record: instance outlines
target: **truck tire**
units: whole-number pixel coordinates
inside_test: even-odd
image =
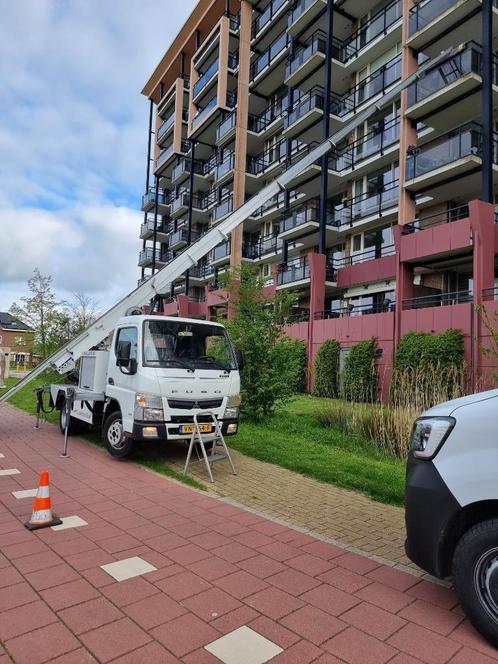
[[[493,646],[498,647],[498,519],[492,519],[482,522],[469,529],[461,538],[458,543],[454,554],[452,567],[454,586],[463,608],[473,625]]]
[[[134,442],[132,438],[125,436],[122,423],[122,417],[120,411],[114,411],[105,419],[102,435],[108,451],[114,458],[124,458],[132,453],[134,446]]]
[[[77,435],[83,429],[80,425],[80,421],[70,415],[68,431],[68,435]],[[65,434],[66,416],[65,399],[61,405],[59,413],[59,426],[60,430],[63,435]]]

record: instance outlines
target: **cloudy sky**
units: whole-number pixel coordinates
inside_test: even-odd
[[[139,207],[145,181],[146,136],[149,104],[139,91],[195,4],[195,0],[0,0],[0,202],[0,310],[7,311],[11,303],[27,293],[26,282],[35,267],[53,276],[55,290],[61,298],[68,298],[73,291],[83,291],[96,299],[102,309],[108,306],[137,285],[140,217]]]

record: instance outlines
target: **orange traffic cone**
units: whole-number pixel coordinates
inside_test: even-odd
[[[51,501],[49,494],[49,475],[48,471],[43,471],[40,475],[39,485],[33,508],[32,514],[30,520],[24,524],[27,529],[32,530],[62,524],[62,520],[52,514]]]

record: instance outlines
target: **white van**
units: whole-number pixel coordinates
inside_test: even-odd
[[[412,434],[410,455],[408,460],[405,505],[407,539],[406,552],[410,559],[432,575],[442,578],[452,576],[455,589],[464,610],[473,624],[494,646],[498,647],[498,390],[491,390],[443,403],[425,412],[415,423]]]

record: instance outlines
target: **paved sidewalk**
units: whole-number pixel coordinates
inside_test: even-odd
[[[233,476],[228,463],[216,464],[214,468],[214,484],[210,483],[204,463],[192,463],[189,467],[189,473],[210,489],[237,502],[306,530],[337,541],[382,559],[401,568],[407,568],[420,574],[420,570],[406,557],[404,550],[405,530],[403,509],[374,501],[359,493],[347,490],[306,477],[278,466],[232,452],[238,472],[238,476]],[[183,447],[177,446],[164,451],[164,460],[179,471],[183,470],[186,452]]]
[[[33,432],[31,416],[5,406],[0,411],[0,470],[19,470],[17,474],[0,473],[0,664],[43,664],[82,664],[92,662],[120,664],[206,664],[242,662],[243,640],[249,638],[249,664],[266,661],[302,664],[404,664],[422,662],[429,664],[491,664],[498,661],[498,652],[486,644],[466,623],[452,591],[293,530],[125,462],[113,461],[105,452],[77,439],[70,439],[71,459],[59,459],[61,437],[54,427],[45,424],[42,430]],[[80,516],[88,525],[56,531],[49,529],[29,533],[22,525],[31,511],[32,498],[16,499],[10,492],[34,488],[39,471],[47,469],[51,474],[51,496],[59,517]],[[101,567],[134,558],[134,566],[125,563],[125,574],[139,574],[120,581]]]

